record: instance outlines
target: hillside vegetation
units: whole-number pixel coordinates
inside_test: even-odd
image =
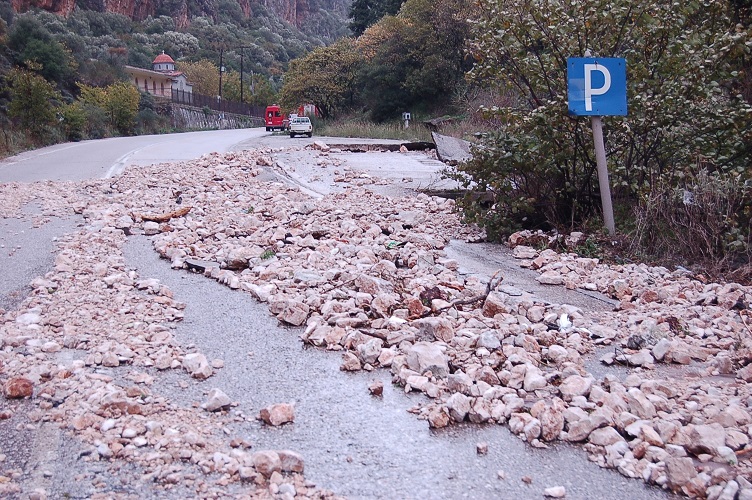
[[[289,62],[348,34],[347,20],[348,0],[310,0],[292,23],[260,4],[252,3],[250,12],[245,13],[236,0],[201,2],[194,0],[168,1],[156,1],[155,15],[139,20],[116,13],[99,11],[98,2],[76,2],[77,8],[65,16],[37,9],[21,13],[14,11],[9,2],[0,2],[0,123],[3,133],[0,139],[0,154],[66,140],[169,131],[170,127],[157,102],[133,89],[120,88],[119,83],[125,80],[124,64],[149,69],[154,57],[164,51],[171,56],[196,85],[197,91],[209,95],[219,95],[219,59],[224,67],[222,95],[227,100],[241,101],[240,70],[243,63],[243,101],[263,106],[276,98]],[[124,113],[129,119],[117,123],[112,118],[111,108],[128,103]],[[105,96],[95,101],[84,96],[85,87],[99,88]],[[135,98],[118,99],[113,96],[123,92],[135,93]]]

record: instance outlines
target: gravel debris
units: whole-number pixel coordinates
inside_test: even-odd
[[[85,225],[59,240],[53,270],[31,282],[33,291],[17,310],[0,312],[0,372],[5,398],[30,398],[35,407],[26,421],[53,423],[87,444],[87,457],[116,467],[123,462],[143,467],[145,480],[167,489],[178,483],[190,485],[201,498],[222,494],[231,483],[249,486],[254,497],[333,498],[333,493],[315,488],[303,478],[303,459],[293,451],[263,450],[253,452],[215,431],[232,421],[229,399],[219,386],[196,408],[182,408],[150,389],[157,369],[182,371],[188,383],[208,379],[225,364],[175,340],[171,326],[182,320],[184,307],[159,280],[144,279],[125,267],[122,249],[128,234],[152,234],[154,249],[176,269],[194,269],[205,277],[254,296],[283,324],[303,327],[303,342],[341,353],[343,371],[390,369],[394,383],[428,397],[414,412],[434,428],[465,421],[503,425],[536,448],[558,440],[579,443],[594,463],[655,486],[693,497],[750,498],[752,469],[752,392],[752,289],[733,283],[711,283],[686,271],[638,264],[612,266],[572,253],[538,250],[535,233],[517,233],[509,239],[521,266],[538,270],[540,283],[600,292],[620,302],[614,311],[589,313],[571,305],[547,303],[527,293],[507,294],[493,281],[459,274],[457,262],[447,258],[444,249],[451,238],[477,240],[482,234],[460,222],[453,201],[423,194],[393,199],[366,189],[373,181],[348,171],[338,182],[360,179],[349,189],[315,199],[287,184],[257,181],[261,165],[272,165],[273,149],[207,155],[191,162],[132,168],[116,179],[0,185],[0,216],[18,217],[23,206],[35,200],[44,208],[37,224],[64,213],[80,214]],[[292,404],[283,403],[260,410],[260,418],[274,426],[295,420]],[[19,493],[19,486],[13,471],[0,471],[0,496]],[[602,378],[590,374],[588,361],[600,358],[610,371]],[[545,496],[564,496],[563,487],[545,489]],[[566,241],[575,245],[579,235],[571,234]]]

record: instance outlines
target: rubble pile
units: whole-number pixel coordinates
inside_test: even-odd
[[[291,450],[253,450],[250,443],[221,431],[232,421],[255,420],[255,416],[232,410],[226,395],[217,389],[211,391],[203,409],[175,407],[166,395],[153,393],[154,370],[182,370],[188,377],[203,381],[223,366],[220,360],[209,361],[203,353],[184,349],[173,335],[174,323],[183,319],[184,304],[175,301],[169,288],[154,279],[143,278],[125,267],[121,248],[134,225],[131,210],[157,212],[168,205],[158,194],[152,198],[148,192],[128,194],[144,204],[132,207],[113,201],[115,189],[112,179],[68,185],[62,190],[49,183],[21,184],[2,190],[3,207],[18,207],[9,215],[18,215],[18,209],[32,200],[38,201],[47,216],[81,213],[86,223],[82,230],[61,238],[53,270],[31,282],[33,291],[18,310],[5,312],[0,317],[0,378],[5,398],[32,397],[37,407],[27,415],[27,428],[52,423],[86,442],[82,460],[124,460],[142,466],[144,483],[153,482],[167,489],[175,485],[193,489],[198,497],[217,497],[234,490],[237,496],[327,498],[333,496],[305,480],[303,457]],[[16,470],[0,471],[0,496],[20,493]],[[144,170],[144,190],[155,180]],[[1,419],[13,418],[12,411],[2,411]],[[170,190],[172,207],[176,200]]]
[[[269,491],[290,484],[300,496],[307,491],[299,476],[303,466],[279,450],[251,453],[217,439],[215,431],[225,419],[254,417],[233,414],[219,389],[200,412],[172,407],[163,396],[150,393],[148,369],[182,369],[197,379],[211,378],[213,367],[200,353],[184,352],[168,325],[182,318],[182,309],[165,286],[124,269],[121,248],[128,233],[153,235],[154,249],[175,268],[199,269],[205,276],[258,298],[282,323],[302,327],[302,341],[341,354],[343,371],[390,369],[395,383],[428,397],[413,410],[435,428],[463,421],[504,424],[534,447],[558,440],[582,444],[594,463],[688,496],[751,499],[752,375],[752,334],[748,315],[752,289],[734,284],[702,284],[681,271],[639,265],[607,266],[596,260],[525,246],[519,234],[512,239],[521,265],[539,270],[541,283],[601,291],[621,301],[614,312],[591,314],[571,305],[547,303],[527,293],[505,289],[499,275],[487,281],[458,273],[459,264],[443,251],[451,238],[477,238],[477,230],[461,225],[451,200],[423,195],[391,199],[358,186],[316,200],[289,186],[255,180],[261,166],[274,165],[271,149],[210,155],[185,164],[132,168],[116,180],[82,183],[45,198],[45,190],[35,186],[35,195],[48,211],[72,207],[85,218],[87,226],[64,240],[53,271],[34,282],[35,291],[20,310],[4,314],[1,377],[29,377],[39,403],[38,418],[57,422],[79,434],[103,458],[121,458],[142,464],[157,480],[187,476],[186,463],[222,476],[218,483],[200,475],[194,479],[198,492],[247,479]],[[263,408],[259,418],[274,426],[293,421],[292,407]],[[595,355],[614,372],[598,379],[586,369]],[[66,365],[54,361],[60,349],[82,350],[82,358]],[[100,367],[125,367],[129,374],[119,378],[98,373]],[[671,366],[691,368],[695,376],[672,376]],[[163,218],[181,206],[190,208],[183,216]]]

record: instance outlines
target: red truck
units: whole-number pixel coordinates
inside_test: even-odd
[[[265,123],[266,131],[283,130],[287,130],[289,126],[289,120],[280,109],[279,105],[274,104],[266,107],[265,116]]]

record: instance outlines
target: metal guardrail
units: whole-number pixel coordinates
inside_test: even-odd
[[[200,94],[173,89],[171,96],[172,102],[182,104],[203,108],[204,107],[220,112],[224,112],[253,117],[263,119],[265,108],[261,106],[257,106],[221,99],[215,96],[208,96]]]

